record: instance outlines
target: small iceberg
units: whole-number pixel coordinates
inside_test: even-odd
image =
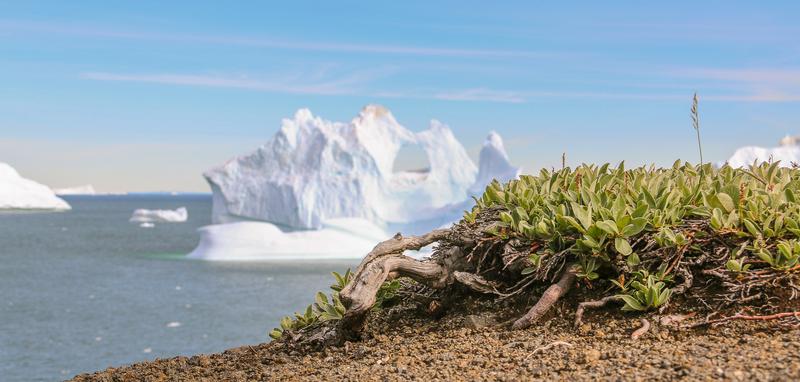
[[[60,211],[70,210],[71,208],[67,202],[56,196],[50,188],[34,181],[24,178],[11,166],[0,161],[0,210],[37,210]]]
[[[153,223],[149,222],[144,222],[140,224],[139,227],[144,228],[153,228],[155,225]]]
[[[80,186],[63,188],[54,188],[53,191],[56,195],[95,195],[96,191],[92,185],[84,185]]]
[[[185,207],[181,207],[174,210],[165,210],[155,209],[157,210],[139,209],[135,210],[129,220],[132,223],[153,223],[157,222],[168,223],[178,223],[185,222],[188,218],[188,212]]]

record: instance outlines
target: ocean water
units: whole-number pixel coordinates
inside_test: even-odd
[[[207,195],[128,195],[122,196],[65,197],[74,209],[63,213],[0,213],[0,381],[61,380],[77,374],[156,358],[223,351],[228,348],[267,341],[267,331],[276,325],[282,315],[302,309],[311,302],[316,291],[325,289],[333,282],[329,272],[355,266],[356,261],[227,263],[187,260],[182,257],[194,248],[199,238],[196,229],[210,223],[211,198]],[[141,228],[126,221],[135,208],[176,208],[182,206],[189,208],[189,222],[157,225],[153,228]]]

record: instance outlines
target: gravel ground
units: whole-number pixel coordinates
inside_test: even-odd
[[[268,343],[231,349],[219,354],[164,359],[75,376],[74,381],[141,381],[190,380],[194,381],[305,380],[319,381],[354,380],[364,381],[437,380],[447,381],[590,380],[683,380],[800,381],[800,329],[780,329],[765,323],[736,321],[717,328],[687,330],[657,324],[659,317],[649,316],[652,328],[638,340],[630,339],[631,332],[640,327],[639,317],[627,316],[612,310],[588,313],[584,326],[577,329],[572,326],[572,309],[565,309],[563,302],[544,324],[521,331],[511,331],[491,324],[509,317],[510,312],[496,313],[484,306],[478,314],[469,315],[452,313],[438,320],[418,316],[409,309],[396,308],[380,314],[369,322],[365,340],[318,351],[301,351],[281,343]]]

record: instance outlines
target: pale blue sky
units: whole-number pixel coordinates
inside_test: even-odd
[[[264,143],[277,129],[281,120],[303,106],[326,119],[348,121],[367,103],[378,103],[390,108],[397,119],[411,130],[423,130],[433,117],[449,125],[474,156],[488,130],[497,130],[505,139],[512,161],[530,171],[559,164],[562,151],[572,164],[583,161],[671,164],[675,158],[698,160],[688,112],[693,91],[700,92],[705,156],[711,160],[723,160],[742,144],[774,145],[786,133],[799,133],[800,111],[800,3],[792,2],[669,2],[655,7],[636,2],[547,3],[511,2],[491,6],[486,2],[206,2],[0,1],[0,161],[9,162],[26,176],[56,187],[92,183],[101,191],[207,191],[201,171]]]

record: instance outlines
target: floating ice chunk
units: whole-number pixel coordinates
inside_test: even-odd
[[[152,228],[156,226],[153,223],[149,222],[144,222],[140,224],[139,227],[144,228]]]
[[[148,354],[152,352],[152,348],[149,347],[142,350],[144,351],[141,352]]]
[[[50,188],[34,181],[21,177],[15,169],[6,163],[0,162],[0,210],[44,210],[61,211],[71,209],[70,205],[62,199],[56,196]]]
[[[197,248],[188,255],[189,258],[209,260],[285,260],[308,259],[357,259],[362,257],[372,249],[377,243],[390,237],[384,230],[364,219],[348,218],[350,219],[337,219],[325,222],[322,229],[313,230],[284,231],[274,224],[263,222],[241,222],[213,225],[200,228],[201,240]]]
[[[173,321],[166,324],[166,327],[169,328],[176,328],[181,326],[181,323],[177,321]]]
[[[188,217],[188,213],[186,207],[181,207],[175,210],[158,210],[138,209],[134,211],[129,221],[133,223],[142,223],[165,222],[177,223],[178,222],[185,222]]]
[[[96,191],[92,185],[84,185],[80,186],[63,188],[54,188],[53,191],[56,195],[95,195]]]

